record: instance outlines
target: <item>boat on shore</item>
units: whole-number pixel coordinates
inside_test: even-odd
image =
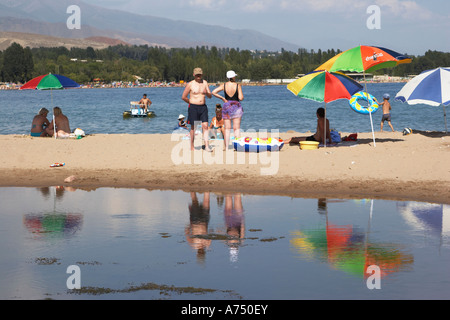
[[[144,110],[143,105],[136,101],[131,101],[130,104],[130,109],[123,112],[123,117],[126,118],[139,118],[154,117],[157,115],[152,111],[148,110],[146,113]]]

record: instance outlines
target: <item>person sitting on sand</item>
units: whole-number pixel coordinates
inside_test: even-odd
[[[47,116],[49,112],[46,108],[41,108],[36,116],[35,115],[32,122],[31,135],[33,137],[44,137],[48,136],[47,132],[45,130],[50,124],[49,119],[48,121]]]
[[[182,114],[180,114],[178,118],[178,128],[184,128],[188,129],[187,128],[185,120],[185,116]]]
[[[56,131],[56,132],[56,137],[69,137],[71,131],[70,130],[69,121],[67,117],[63,114],[61,108],[57,107],[54,107],[53,112],[54,117],[52,121],[46,131],[49,136],[54,136],[55,132]],[[56,124],[56,129],[55,131],[55,122]]]
[[[383,130],[384,121],[387,121],[392,130],[393,133],[394,131],[394,129],[391,123],[391,114],[390,112],[392,108],[390,103],[389,101],[390,97],[389,94],[384,94],[383,97],[383,102],[379,104],[383,109],[383,115],[381,120],[380,129],[381,133]]]
[[[321,107],[317,109],[316,113],[317,119],[317,127],[316,132],[314,135],[307,137],[293,137],[284,141],[285,144],[299,144],[300,141],[315,141],[324,144],[325,142],[323,135],[324,137],[324,123],[325,121],[326,123],[326,139],[331,142],[330,128],[329,124],[329,120],[327,119],[324,121],[325,115],[325,109]]]
[[[216,116],[214,117],[213,118],[210,125],[210,129],[212,129],[213,133],[217,138],[218,134],[221,134],[223,138],[224,134],[224,121],[222,117],[222,107],[220,104],[216,104],[216,108],[215,113],[216,111]]]

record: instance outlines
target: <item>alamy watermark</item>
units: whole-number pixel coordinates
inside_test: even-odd
[[[368,289],[372,290],[375,289],[381,289],[381,270],[379,266],[375,265],[371,265],[367,268],[366,273],[371,275],[367,278],[366,284]]]
[[[67,268],[66,272],[67,274],[71,274],[68,278],[66,282],[66,285],[69,290],[80,289],[81,289],[81,270],[79,266],[75,265],[72,265]]]
[[[197,133],[194,142],[195,150],[191,151],[191,147],[189,134],[174,132],[171,136],[171,141],[178,142],[173,148],[171,154],[171,159],[174,165],[185,165],[189,164],[198,165],[202,164],[209,165],[219,164],[220,165],[251,165],[258,166],[261,175],[277,175],[280,166],[279,151],[268,151],[268,146],[263,143],[259,144],[260,152],[246,152],[240,151],[236,152],[232,149],[224,150],[222,141],[217,139],[220,143],[216,145],[213,152],[207,152],[201,149],[201,144],[204,136],[200,133]],[[270,138],[268,132],[265,130],[257,132],[251,129],[246,131],[241,130],[241,136],[246,137],[251,137],[255,139],[266,139]],[[271,130],[269,134],[273,140],[279,136],[279,130]],[[233,139],[230,143],[230,147],[233,147]]]
[[[81,10],[79,6],[75,5],[72,5],[67,8],[66,12],[67,14],[71,14],[67,20],[66,23],[68,29],[70,30],[77,29],[77,30],[81,29]]]
[[[366,21],[366,25],[369,30],[380,29],[381,29],[381,10],[379,6],[377,5],[371,5],[367,8],[366,13],[370,15]]]

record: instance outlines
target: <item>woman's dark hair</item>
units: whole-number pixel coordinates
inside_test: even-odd
[[[317,115],[321,118],[325,117],[325,109],[321,107],[317,109]]]

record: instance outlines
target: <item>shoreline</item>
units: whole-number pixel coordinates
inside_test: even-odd
[[[141,188],[155,190],[168,190],[224,192],[309,198],[328,197],[348,199],[369,198],[391,200],[418,201],[450,204],[450,134],[435,132],[417,132],[405,137],[399,132],[376,132],[376,147],[372,146],[372,133],[358,133],[358,142],[350,146],[320,148],[316,150],[301,150],[296,146],[286,146],[279,152],[253,154],[236,152],[221,153],[222,141],[218,140],[213,141],[216,151],[212,155],[201,150],[201,143],[189,158],[185,152],[189,146],[189,141],[166,134],[101,134],[89,135],[80,140],[72,139],[33,138],[26,135],[0,135],[0,142],[5,156],[0,161],[0,187],[36,187],[63,186],[83,189],[110,188]],[[282,139],[311,133],[280,133]],[[66,162],[65,167],[49,168],[53,162]],[[67,177],[75,177],[73,182],[63,182]],[[272,174],[261,174],[271,168]]]
[[[142,89],[151,88],[175,88],[179,87],[184,88],[185,84],[172,84],[150,85],[135,85],[131,86],[127,85],[123,86],[113,86],[109,84],[101,85],[90,84],[88,85],[83,85],[79,88],[73,88],[70,90],[77,89],[119,89],[123,88],[134,89],[144,88]],[[277,83],[255,82],[251,82],[247,83],[237,82],[243,86],[285,86],[289,84],[288,82],[284,83]],[[376,84],[382,83],[384,84],[405,83],[409,82],[406,79],[401,81],[357,81],[361,83]],[[20,90],[20,87],[24,84],[9,84],[13,86],[11,88],[6,85],[0,85],[0,91]],[[216,86],[220,83],[210,83],[209,82],[210,86]]]

